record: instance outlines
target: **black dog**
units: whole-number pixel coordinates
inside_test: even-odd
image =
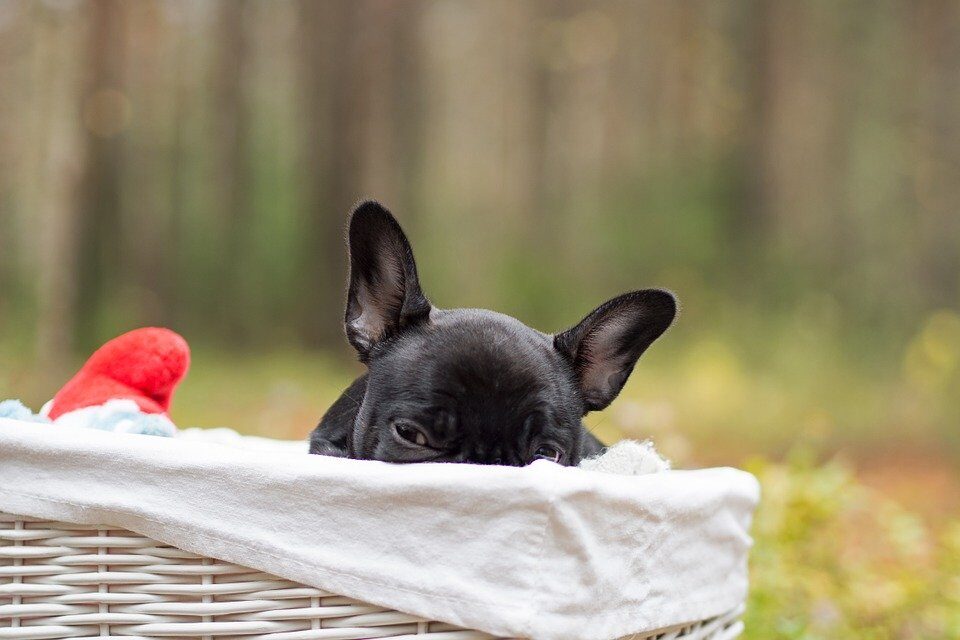
[[[420,289],[412,248],[395,218],[377,202],[364,202],[353,211],[349,231],[350,277],[345,322],[347,338],[369,370],[349,387],[324,416],[310,438],[310,453],[396,462],[442,461],[523,466],[540,457],[570,466],[602,450],[602,444],[585,429],[580,419],[586,413],[606,407],[619,393],[639,357],[673,322],[677,306],[673,294],[653,288],[624,294],[603,304],[572,329],[553,336],[541,333],[508,316],[480,309],[441,310],[432,306]]]

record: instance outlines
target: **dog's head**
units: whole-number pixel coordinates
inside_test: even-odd
[[[349,228],[350,278],[345,324],[348,339],[368,368],[367,391],[355,423],[351,445],[354,457],[399,462],[441,461],[524,465],[540,457],[568,465],[578,464],[590,439],[580,420],[586,413],[606,407],[618,395],[642,352],[669,327],[676,313],[676,299],[668,292],[651,289],[624,294],[601,305],[573,328],[555,335],[541,333],[506,315],[479,309],[442,310],[432,306],[421,289],[411,246],[395,218],[379,204],[366,201],[353,212]]]

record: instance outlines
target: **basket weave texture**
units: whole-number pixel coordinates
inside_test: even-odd
[[[190,553],[123,529],[48,521],[0,513],[0,640],[33,640],[92,637],[137,640],[148,638],[242,638],[246,640],[350,640],[372,638],[409,638],[428,636],[432,640],[477,640],[494,638],[485,633],[463,629],[357,601],[237,565]],[[725,615],[680,628],[629,637],[633,640],[727,640],[741,634],[740,608]]]

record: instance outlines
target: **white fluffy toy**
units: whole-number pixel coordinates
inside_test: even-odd
[[[670,462],[658,453],[650,439],[642,442],[631,440],[624,440],[613,445],[600,455],[595,457],[584,459],[579,465],[582,469],[622,475],[642,475],[666,471],[671,468]]]

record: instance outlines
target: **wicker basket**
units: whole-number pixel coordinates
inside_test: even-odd
[[[129,640],[148,638],[234,638],[276,640],[343,640],[367,638],[409,638],[426,635],[435,640],[476,640],[492,636],[374,606],[239,566],[190,553],[126,530],[48,521],[0,513],[0,639],[30,640],[99,637]],[[723,616],[679,628],[632,636],[635,640],[724,640],[738,636],[742,629],[740,608]]]

